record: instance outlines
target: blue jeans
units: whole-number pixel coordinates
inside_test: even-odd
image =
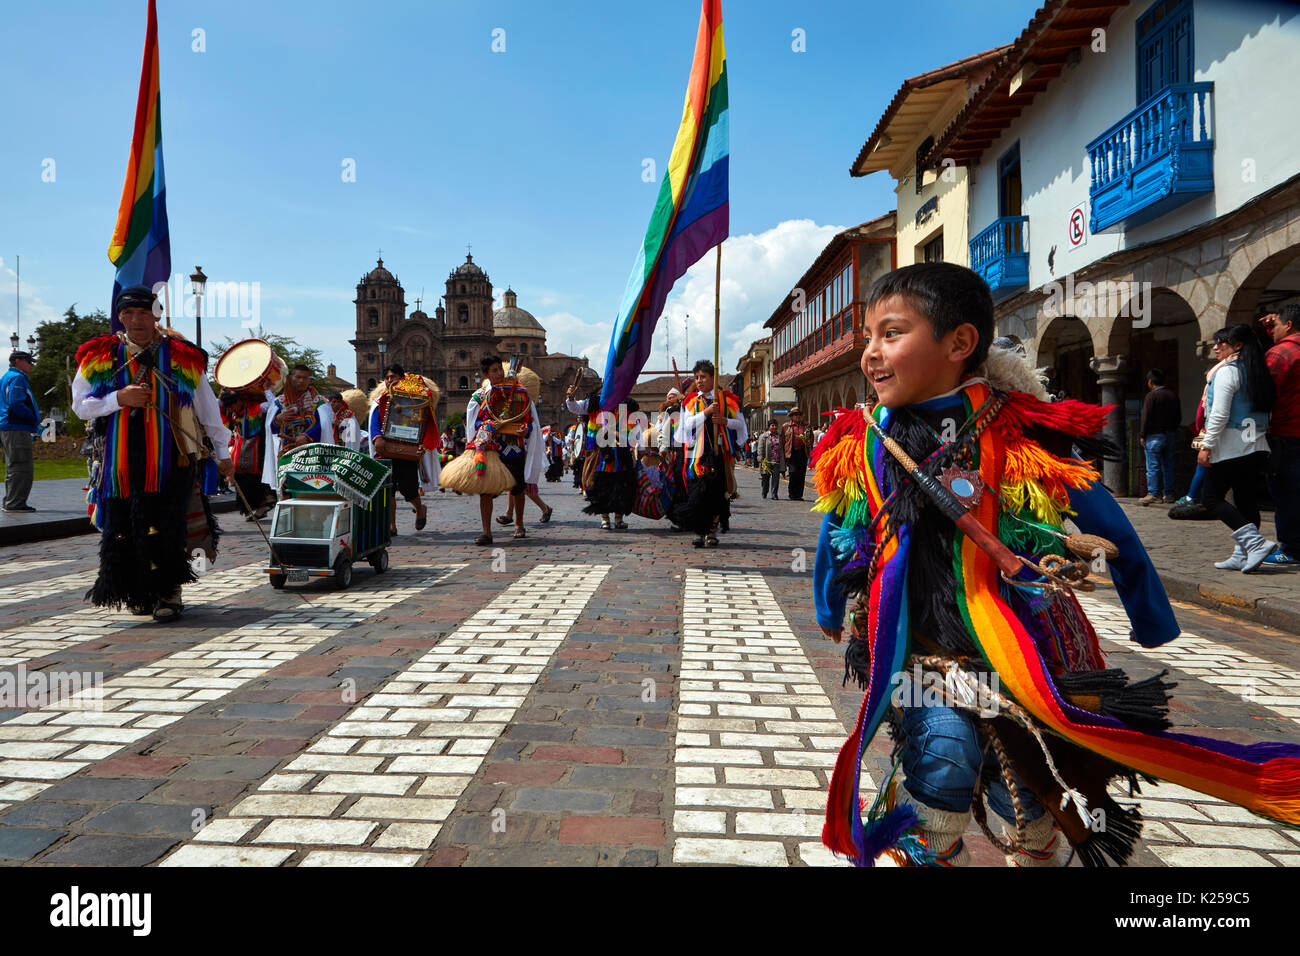
[[[1149,434],[1145,440],[1147,493],[1151,495],[1174,497],[1174,431]]]
[[[901,726],[906,738],[902,754],[902,762],[907,790],[927,806],[946,811],[965,812],[971,809],[976,784],[988,761],[997,767],[997,758],[980,738],[974,718],[970,714],[941,706],[903,707]],[[988,805],[1003,820],[1014,825],[1015,817],[1009,791],[1000,773],[996,773],[993,782],[984,787]],[[1027,822],[1042,816],[1046,810],[1016,777]]]
[[[1201,488],[1208,473],[1208,467],[1198,463],[1187,494],[1188,498],[1194,501],[1199,501],[1200,497]]]

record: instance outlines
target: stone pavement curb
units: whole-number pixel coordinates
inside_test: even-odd
[[[43,520],[39,518],[25,522],[0,525],[0,547],[73,537],[98,532],[84,513],[75,517],[56,517]],[[236,496],[224,496],[209,502],[213,514],[231,513],[237,510]],[[81,508],[84,512],[84,501]]]
[[[1265,624],[1293,634],[1300,634],[1300,602],[1270,597],[1252,598],[1229,592],[1216,585],[1199,582],[1187,576],[1160,570],[1160,577],[1171,600],[1195,604],[1255,623]],[[1300,593],[1300,575],[1295,579]]]
[[[1273,568],[1250,574],[1214,569],[1213,561],[1227,556],[1233,546],[1227,528],[1217,520],[1172,520],[1167,517],[1167,507],[1142,508],[1134,499],[1117,499],[1142,541],[1171,600],[1198,605],[1249,622],[1268,625],[1293,634],[1300,634],[1300,573],[1293,569]],[[1275,537],[1272,515],[1265,512],[1261,530],[1266,536]]]

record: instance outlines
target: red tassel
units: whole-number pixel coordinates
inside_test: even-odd
[[[822,439],[811,452],[810,463],[815,467],[818,460],[823,452],[834,447],[844,435],[849,435],[858,440],[863,440],[867,434],[868,426],[862,410],[854,409],[849,413],[838,416],[831,424],[824,434]]]
[[[1039,426],[1077,437],[1092,436],[1101,432],[1110,413],[1116,409],[1116,405],[1095,405],[1072,399],[1055,402],[1044,402],[1027,393],[1013,392],[995,420],[995,425],[1007,441],[1015,441],[1030,427]]]

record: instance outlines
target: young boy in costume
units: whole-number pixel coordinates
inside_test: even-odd
[[[1074,401],[1049,403],[1041,383],[1018,352],[991,348],[994,309],[988,287],[973,271],[945,262],[900,268],[876,281],[867,298],[861,368],[880,399],[874,411],[840,415],[814,453],[822,526],[814,583],[818,623],[830,638],[841,641],[847,598],[855,597],[845,667],[867,691],[855,729],[838,756],[828,796],[823,842],[834,851],[868,867],[883,853],[903,865],[962,865],[970,860],[962,839],[973,812],[983,827],[985,801],[1004,822],[1008,863],[1030,866],[1063,865],[1075,852],[1088,866],[1126,861],[1140,834],[1140,812],[1117,804],[1106,791],[1113,778],[1149,775],[1212,794],[1284,823],[1300,823],[1300,747],[1273,743],[1248,746],[1168,731],[1168,685],[1160,675],[1132,684],[1120,670],[1106,668],[1097,637],[1072,592],[1103,554],[1138,643],[1157,647],[1180,633],[1166,596],[1139,540],[1089,461],[1112,451],[1099,434],[1110,410]],[[864,821],[857,797],[862,753],[889,712],[899,760]],[[1066,543],[1062,525],[1068,515],[1081,531]]]

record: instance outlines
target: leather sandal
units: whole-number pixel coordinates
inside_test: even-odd
[[[415,527],[417,531],[423,530],[427,522],[427,510],[421,503],[417,510]]]
[[[513,519],[508,515],[502,515],[496,517],[496,523],[503,525],[508,525],[512,523]]]
[[[179,602],[170,602],[159,600],[153,612],[153,617],[156,622],[166,622],[174,620],[180,616],[184,606]]]
[[[493,537],[489,534],[484,534],[477,537],[474,542],[475,545],[484,546],[490,546],[493,542]]]
[[[549,507],[548,508],[540,519],[540,523],[548,523],[550,520],[553,513],[553,508]]]
[[[525,529],[521,527],[516,529],[513,534],[512,537],[516,539],[524,538],[526,537],[526,533]]]

